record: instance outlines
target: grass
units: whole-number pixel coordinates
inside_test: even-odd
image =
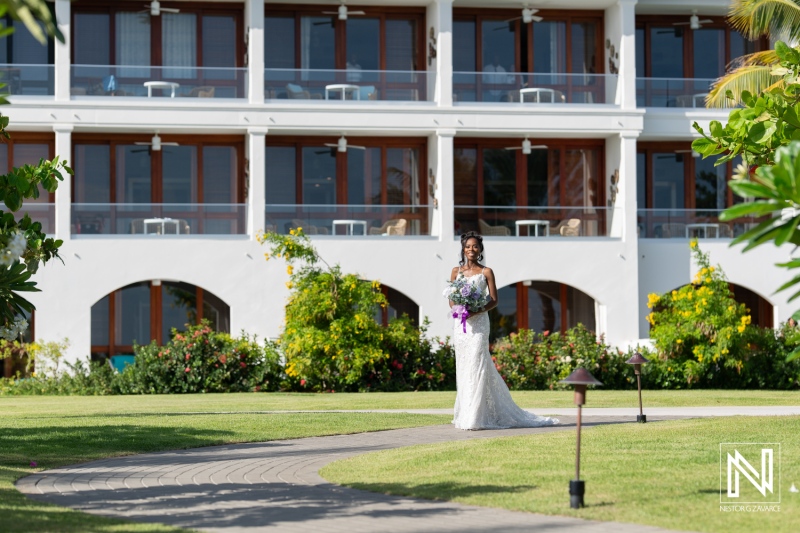
[[[381,413],[311,413],[261,414],[249,412],[269,401],[269,395],[212,395],[145,397],[30,397],[0,398],[0,502],[0,532],[117,532],[184,531],[174,528],[151,524],[140,524],[94,516],[28,499],[14,488],[13,481],[35,471],[107,457],[147,452],[223,444],[351,433],[446,423],[451,417]],[[30,461],[37,461],[37,469],[30,466]],[[285,401],[284,408],[289,408],[291,402]]]
[[[99,415],[120,413],[155,414],[165,412],[253,412],[295,410],[419,409],[453,408],[456,392],[409,392],[405,393],[337,393],[333,394],[265,393],[126,396],[109,396],[102,399],[77,396],[48,396],[30,397],[0,396],[0,408],[2,412],[15,411],[20,408],[30,415],[50,416]],[[800,405],[800,394],[796,391],[740,390],[645,390],[642,395],[646,407]],[[520,406],[528,408],[574,408],[572,391],[516,391],[511,394]],[[597,389],[589,392],[587,407],[634,407],[638,405],[635,391],[608,391]]]
[[[320,472],[328,480],[360,489],[391,494],[457,501],[468,504],[607,521],[617,521],[651,525],[672,529],[711,532],[749,533],[753,531],[800,532],[800,494],[788,492],[791,483],[800,484],[800,417],[736,417],[721,419],[699,419],[652,423],[601,426],[587,429],[582,438],[582,477],[586,482],[586,509],[569,509],[568,480],[574,475],[575,431],[419,446],[368,454],[330,464]],[[719,446],[721,442],[781,442],[781,512],[724,512],[720,510],[720,485]],[[749,457],[755,468],[761,463]]]

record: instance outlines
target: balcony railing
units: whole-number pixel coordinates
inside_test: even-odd
[[[336,205],[304,204],[287,205],[283,204],[267,204],[265,230],[286,234],[292,229],[302,227],[305,233],[311,235],[394,236],[429,235],[429,206],[387,205]]]
[[[54,95],[54,65],[28,64],[0,64],[0,82],[6,85],[0,90],[0,94],[21,95],[39,95],[50,96]]]
[[[637,225],[640,238],[669,238],[688,239],[692,238],[711,239],[728,239],[736,237],[758,224],[761,220],[755,217],[747,217],[728,222],[721,222],[718,217],[723,210],[715,209],[638,209],[637,214]]]
[[[18,217],[28,214],[32,221],[41,223],[42,227],[42,231],[46,234],[51,235],[55,234],[55,204],[51,203],[38,203],[29,201],[24,203],[20,213],[16,213]]]
[[[666,107],[689,108],[705,108],[705,99],[708,94],[715,79],[697,78],[636,78],[637,107]]]
[[[198,235],[242,235],[246,233],[247,204],[189,204],[167,203],[158,204],[126,203],[107,204],[93,203],[73,203],[72,207],[71,230],[72,234],[129,235],[177,235],[181,236]]]
[[[269,100],[282,99],[345,101],[426,101],[429,90],[428,84],[429,76],[428,71],[405,71],[293,69],[265,69],[265,98]]]
[[[595,104],[614,103],[617,80],[617,75],[602,74],[536,73],[454,72],[453,77],[454,102],[492,102],[554,104],[576,103]]]
[[[71,65],[71,94],[75,96],[118,96],[141,97],[156,96],[210,98],[247,98],[246,68],[190,67],[124,66],[112,65]]]
[[[506,207],[484,206],[455,206],[456,234],[472,230],[487,236],[573,237],[601,237],[612,236],[610,231],[616,209],[603,207],[522,207],[518,206]]]

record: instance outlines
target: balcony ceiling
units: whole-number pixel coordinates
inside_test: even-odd
[[[730,6],[730,0],[638,0],[635,10],[637,14],[646,15],[660,14],[677,15],[684,14],[690,16],[694,9],[698,9],[698,15],[722,16],[727,14]]]

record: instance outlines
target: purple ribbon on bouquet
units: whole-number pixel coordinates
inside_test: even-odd
[[[452,317],[457,319],[460,318],[462,324],[463,332],[466,333],[466,321],[470,314],[467,307],[463,305],[454,305],[451,310],[452,312]]]

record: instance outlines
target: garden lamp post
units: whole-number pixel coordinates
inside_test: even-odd
[[[586,369],[579,367],[574,370],[568,377],[560,381],[561,383],[573,385],[575,390],[574,401],[577,407],[577,438],[575,472],[575,479],[569,482],[570,506],[575,509],[584,507],[585,482],[580,479],[580,454],[581,432],[581,420],[582,406],[585,402],[586,396],[586,389],[588,385],[602,385],[602,383],[589,373]]]
[[[639,352],[635,352],[634,355],[625,363],[633,365],[636,377],[637,377],[637,383],[639,402],[640,413],[637,416],[637,423],[646,423],[646,415],[643,414],[642,405],[641,366],[650,361],[643,356]]]

